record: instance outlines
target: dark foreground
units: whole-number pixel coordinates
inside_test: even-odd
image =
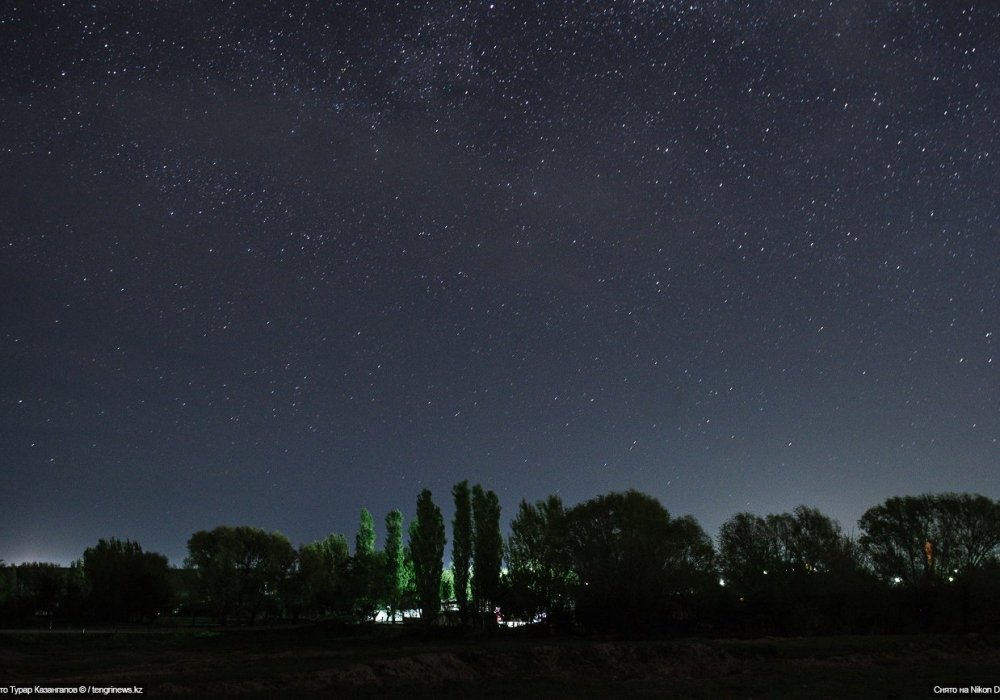
[[[525,630],[478,639],[438,630],[431,634],[387,628],[358,631],[317,626],[291,629],[196,631],[0,632],[0,686],[141,687],[151,696],[352,697],[530,697],[605,698],[609,697],[706,698],[927,698],[932,685],[1000,685],[1000,636],[907,636],[811,638],[626,640],[622,639],[542,636]]]

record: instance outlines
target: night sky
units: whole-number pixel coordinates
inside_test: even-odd
[[[818,507],[851,530],[863,511],[890,496],[944,490],[1000,496],[1000,9],[995,2],[421,2],[55,2],[14,0],[0,11],[0,559],[70,561],[103,536],[128,537],[181,563],[190,533],[222,524],[249,524],[285,533],[297,545],[337,531],[352,537],[362,505],[381,520],[395,506],[411,518],[417,493],[428,486],[451,520],[450,485],[464,478],[498,491],[507,523],[520,501],[558,492],[569,505],[611,490],[640,489],[658,497],[673,515],[693,514],[711,534],[736,511],[779,512],[803,503]]]

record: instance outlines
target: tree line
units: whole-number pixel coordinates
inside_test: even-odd
[[[409,526],[398,509],[385,515],[383,546],[378,549],[374,516],[362,508],[352,550],[345,535],[335,533],[295,548],[285,535],[248,526],[222,526],[192,534],[183,568],[171,568],[166,558],[129,540],[102,539],[69,567],[40,563],[0,566],[0,625],[153,623],[163,616],[224,624],[254,624],[281,620],[402,621],[488,628],[503,620],[567,629],[618,630],[664,633],[797,634],[843,632],[990,631],[1000,630],[1000,502],[978,495],[948,493],[889,498],[861,516],[856,539],[845,533],[838,523],[814,508],[800,506],[791,512],[765,515],[738,512],[722,525],[715,542],[692,516],[673,517],[655,498],[637,491],[610,493],[567,508],[556,494],[535,503],[521,501],[503,540],[500,501],[495,493],[463,480],[451,489],[454,506],[449,553],[445,520],[429,489],[421,491]]]

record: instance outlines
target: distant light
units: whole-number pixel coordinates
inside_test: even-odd
[[[719,586],[724,587],[726,586],[726,582],[723,578],[719,578]]]
[[[768,575],[768,571],[767,570],[763,570],[763,572],[761,572],[765,575]]]
[[[954,582],[954,580],[955,580],[953,576],[949,576],[948,579],[949,582]]]
[[[891,582],[896,585],[901,584],[902,582],[902,578],[898,576],[896,576],[892,578]]]

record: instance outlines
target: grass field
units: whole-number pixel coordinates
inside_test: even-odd
[[[525,630],[476,638],[441,629],[427,633],[397,628],[308,627],[242,630],[165,630],[0,632],[0,686],[141,686],[152,696],[349,697],[440,698],[444,697],[699,698],[927,698],[932,684],[1000,685],[1000,636],[905,636],[808,638],[627,640],[614,638],[540,636]]]

